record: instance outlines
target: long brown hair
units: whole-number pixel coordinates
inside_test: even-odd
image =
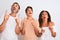
[[[48,11],[43,10],[43,11],[40,12],[38,22],[39,20],[40,27],[42,27],[42,22],[43,24],[42,17],[42,13],[45,12],[47,13],[48,17],[48,22],[47,20],[48,23],[51,22],[51,17]]]

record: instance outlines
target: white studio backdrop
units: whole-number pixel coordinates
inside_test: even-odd
[[[32,6],[33,8],[33,17],[36,19],[38,19],[39,14],[42,10],[46,10],[49,11],[50,14],[53,22],[55,23],[55,27],[57,28],[55,28],[57,33],[56,40],[60,40],[60,0],[0,0],[0,25],[2,23],[6,9],[10,14],[10,10],[11,6],[14,2],[18,2],[20,4],[20,8],[21,8],[18,14],[20,14],[20,18],[22,19],[25,18],[26,14],[25,16],[25,8],[28,6]]]

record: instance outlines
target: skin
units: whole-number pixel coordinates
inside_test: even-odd
[[[39,24],[36,19],[35,21],[33,17],[32,16],[33,12],[29,7],[26,14],[27,16],[26,20],[24,20],[22,24],[23,25],[22,28],[23,26],[22,31],[23,36],[25,33],[24,26],[26,22],[27,22],[31,23],[31,24],[34,28],[35,33],[37,34],[39,32],[38,28],[39,30]],[[31,21],[32,21],[33,22],[31,22]]]
[[[43,12],[42,17],[43,22],[42,27],[44,27],[48,26],[51,32],[52,37],[56,37],[56,32],[53,31],[54,22],[49,22],[49,25],[47,22],[48,16],[46,12]],[[46,31],[44,30],[42,29],[42,31]]]
[[[4,19],[2,24],[0,26],[0,34],[4,29],[9,16],[5,13]]]
[[[30,8],[26,11],[28,12],[26,13],[28,21],[31,19],[32,19],[32,12]],[[24,23],[27,21],[23,21],[22,26],[22,28],[23,26],[22,31],[23,36],[25,34],[24,25]]]
[[[13,4],[15,5],[11,6],[11,14],[10,15],[14,17],[16,17],[16,15],[18,12],[19,11],[18,6],[17,4]],[[7,21],[9,17],[9,15],[5,14],[4,20],[2,24],[0,26],[0,32],[3,32],[4,29]],[[20,33],[19,21],[19,18],[15,19],[16,21],[16,27],[15,31],[17,35]]]

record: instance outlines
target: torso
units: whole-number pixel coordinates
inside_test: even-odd
[[[9,15],[9,17],[5,26],[5,28],[3,32],[2,31],[2,35],[1,40],[17,40],[17,34],[15,32],[16,25],[15,18]]]
[[[31,21],[32,23],[32,20],[28,21],[27,20],[26,18],[24,21],[24,29],[25,31],[24,40],[36,40],[36,36],[34,30],[34,26],[33,28]]]
[[[54,39],[51,35],[51,31],[50,31],[48,26],[46,27],[42,27],[43,31],[44,29],[45,31],[42,35],[42,36],[37,39],[39,40],[54,40]]]

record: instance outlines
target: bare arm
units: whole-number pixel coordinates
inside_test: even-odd
[[[39,24],[37,20],[35,20],[35,22],[33,24],[35,32],[35,34],[39,37],[42,35],[41,30],[39,26]]]
[[[18,36],[20,32],[20,24],[19,26],[20,22],[19,24],[20,20],[18,19],[16,19],[16,27],[15,31]]]
[[[4,29],[9,16],[5,14],[4,19],[1,25],[0,26],[0,34]]]
[[[22,28],[21,33],[23,36],[25,34],[24,23],[25,22],[24,19],[21,23]]]
[[[4,30],[6,22],[5,19],[2,24],[0,26],[0,33]]]
[[[55,32],[53,27],[54,25],[54,23],[52,22],[49,23],[49,28],[51,32],[52,37],[56,37],[56,32]]]

